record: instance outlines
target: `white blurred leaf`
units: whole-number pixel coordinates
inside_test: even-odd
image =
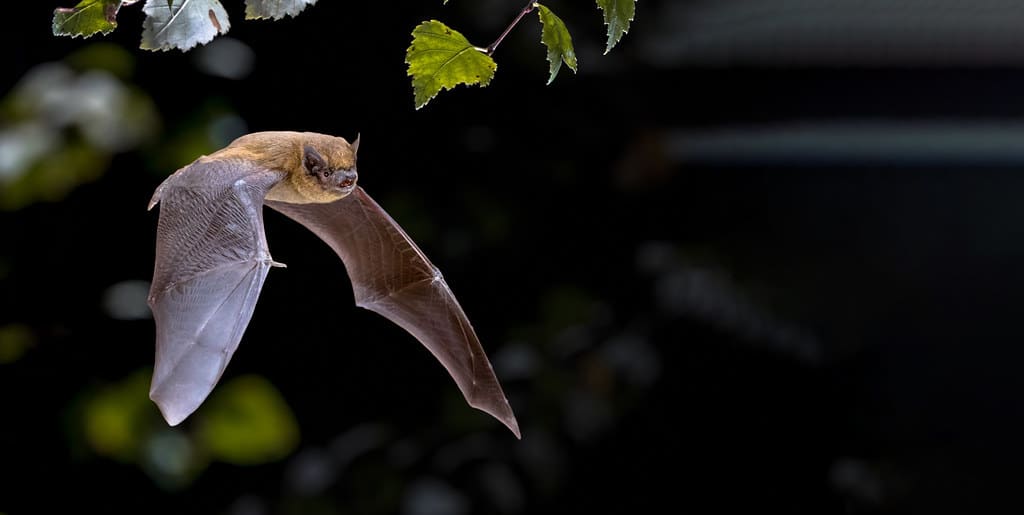
[[[123,320],[138,320],[151,318],[151,313],[147,303],[148,290],[150,286],[149,282],[138,280],[129,280],[113,284],[103,293],[103,307],[107,314],[114,319]]]
[[[222,37],[198,50],[196,64],[200,70],[210,75],[223,78],[237,80],[243,79],[251,73],[255,59],[255,54],[249,46],[239,40],[229,37]]]
[[[414,480],[405,493],[405,497],[402,503],[402,514],[407,515],[461,515],[469,511],[469,502],[464,494],[447,483],[434,477],[422,477]]]
[[[0,186],[20,178],[36,160],[50,152],[61,143],[59,134],[43,123],[33,121],[19,124],[0,130]]]

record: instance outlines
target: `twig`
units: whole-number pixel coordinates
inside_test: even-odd
[[[499,45],[509,33],[519,22],[523,17],[535,10],[536,4],[534,0],[530,0],[524,8],[519,13],[497,39],[486,48],[485,53],[491,57]]]

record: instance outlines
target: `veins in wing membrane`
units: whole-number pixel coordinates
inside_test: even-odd
[[[240,262],[256,261],[261,246],[258,219],[254,220],[245,203],[239,200],[239,196],[248,193],[232,187],[211,196],[187,187],[172,187],[164,196],[159,227],[160,232],[170,231],[169,237],[160,237],[161,247],[157,252],[161,256],[159,275],[162,281],[157,291],[161,291],[170,286],[218,267]]]

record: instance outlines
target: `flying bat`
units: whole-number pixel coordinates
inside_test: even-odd
[[[167,178],[155,191],[148,209],[160,203],[154,275],[148,299],[156,324],[156,355],[150,395],[169,424],[177,425],[197,409],[216,385],[242,338],[270,268],[283,266],[272,259],[264,233],[263,204],[302,224],[330,246],[342,260],[350,278],[356,305],[381,314],[410,333],[439,360],[455,381],[469,405],[494,416],[520,438],[517,421],[470,322],[440,272],[394,220],[357,184],[356,155],[360,139],[350,145],[345,139],[316,133],[260,132],[242,136],[221,150],[199,158]]]

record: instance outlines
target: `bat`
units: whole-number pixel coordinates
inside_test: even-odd
[[[218,382],[249,324],[260,292],[270,268],[285,266],[272,260],[264,231],[263,204],[308,228],[331,247],[341,259],[350,277],[356,305],[382,315],[415,337],[445,366],[469,405],[494,416],[520,438],[517,421],[470,322],[440,272],[394,220],[357,184],[356,158],[359,137],[350,145],[345,139],[316,133],[262,132],[244,135],[225,147],[178,170],[157,187],[148,209],[159,203],[154,274],[148,299],[156,324],[156,353],[150,395],[169,425],[178,425],[200,406]]]

